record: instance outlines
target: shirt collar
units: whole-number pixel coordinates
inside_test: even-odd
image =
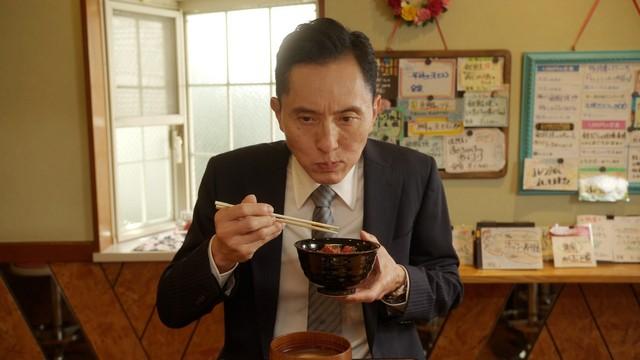
[[[296,206],[299,210],[303,206],[312,193],[320,184],[316,183],[306,172],[302,166],[292,153],[290,161],[294,196]],[[341,200],[352,210],[355,208],[356,202],[355,192],[359,181],[358,176],[355,176],[356,172],[356,168],[360,166],[362,159],[360,159],[359,163],[353,166],[340,183],[329,185],[336,193]]]

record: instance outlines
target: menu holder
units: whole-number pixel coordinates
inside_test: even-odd
[[[542,243],[542,229],[538,227],[532,222],[479,222],[476,227],[476,235],[474,244],[475,252],[475,264],[477,268],[484,269],[539,269],[543,268]]]

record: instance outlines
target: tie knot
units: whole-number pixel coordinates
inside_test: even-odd
[[[330,186],[326,185],[320,185],[311,195],[312,200],[317,207],[329,207],[336,195],[336,193],[332,190]]]

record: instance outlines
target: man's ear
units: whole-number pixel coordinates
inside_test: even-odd
[[[372,130],[377,120],[378,115],[382,109],[382,101],[381,95],[376,95],[373,102],[373,111],[372,120],[370,126],[370,130]]]
[[[373,118],[375,119],[379,113],[382,109],[382,98],[379,94],[375,96],[373,103]]]
[[[283,127],[283,125],[281,119],[281,104],[278,98],[276,97],[271,97],[270,102],[270,106],[276,117],[279,124],[279,126],[280,130],[284,132]]]

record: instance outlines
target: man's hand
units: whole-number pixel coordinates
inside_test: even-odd
[[[216,234],[213,240],[211,249],[215,264],[221,273],[227,272],[237,263],[246,261],[252,258],[255,251],[269,241],[275,238],[282,232],[284,225],[275,219],[272,206],[262,203],[257,203],[256,195],[247,195],[240,204],[227,208],[219,209],[216,213],[214,218],[216,230]]]
[[[404,284],[406,279],[406,275],[404,269],[394,261],[385,248],[381,246],[378,250],[374,266],[368,277],[356,287],[356,292],[343,298],[349,302],[364,302],[369,303],[381,299],[386,295],[392,292]],[[362,230],[359,237],[363,240],[379,243],[376,237]]]

